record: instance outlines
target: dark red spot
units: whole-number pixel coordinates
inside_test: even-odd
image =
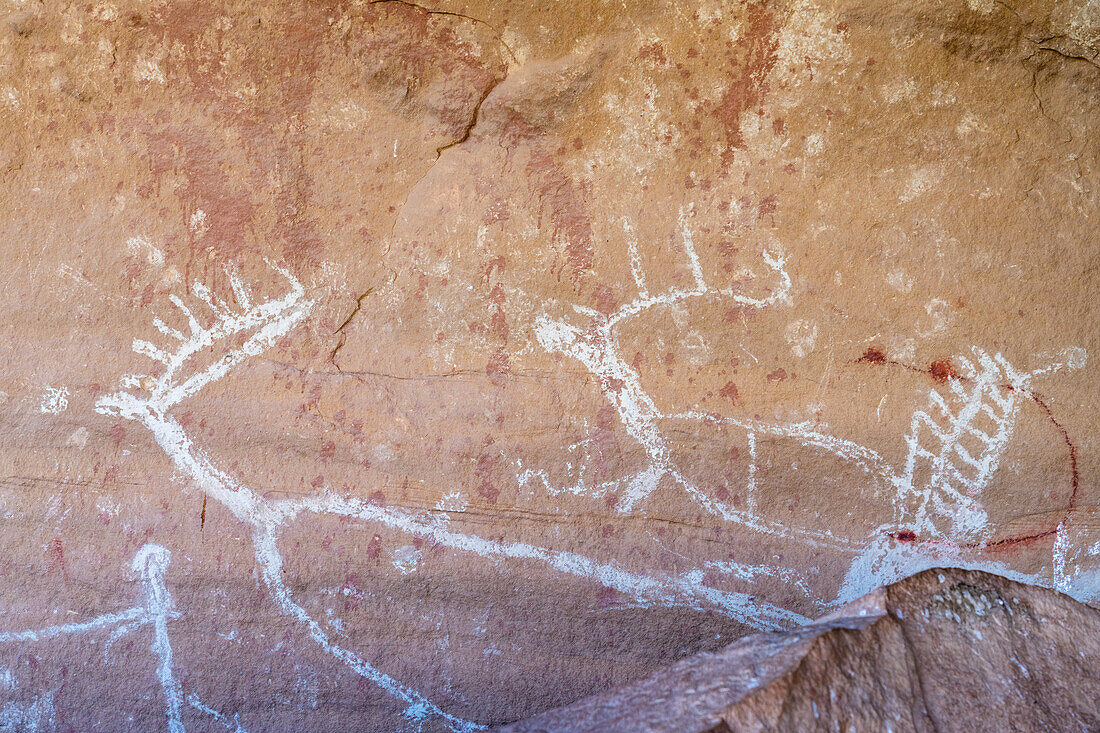
[[[47,556],[50,561],[49,565],[50,571],[59,568],[67,578],[67,572],[66,568],[62,542],[59,538],[54,538],[47,550]]]
[[[510,359],[509,354],[506,348],[502,347],[496,350],[491,356],[486,365],[486,372],[490,381],[494,386],[499,387],[506,383],[507,376],[510,372]]]
[[[737,386],[731,381],[725,384],[719,391],[718,395],[729,400],[736,405],[740,403],[739,394]]]
[[[321,459],[332,459],[335,455],[335,443],[332,441],[323,441],[321,445],[320,453]]]
[[[382,548],[382,538],[376,533],[369,542],[365,552],[366,556],[369,558],[377,560],[380,556]]]
[[[127,432],[124,426],[116,423],[108,429],[108,434],[115,440],[116,448],[118,447],[121,442],[125,439]]]
[[[959,375],[952,365],[949,360],[940,360],[932,363],[928,369],[928,373],[936,383],[945,383],[950,379],[958,379]]]
[[[901,530],[890,535],[896,540],[903,543],[909,543],[917,541],[917,535],[911,530]]]
[[[784,369],[779,368],[766,375],[767,381],[772,382],[776,382],[785,380],[787,378],[787,374]]]
[[[884,352],[877,348],[871,347],[856,361],[859,363],[866,363],[882,365],[887,361]]]
[[[478,486],[477,493],[491,503],[495,504],[500,492],[490,481],[484,481]]]
[[[759,216],[763,216],[772,214],[776,211],[777,205],[777,200],[775,195],[769,195],[760,200],[759,206]]]

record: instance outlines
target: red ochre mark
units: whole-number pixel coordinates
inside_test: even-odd
[[[369,542],[365,552],[367,557],[372,559],[379,560],[382,549],[382,537],[376,533]]]
[[[918,538],[915,532],[911,530],[903,530],[889,534],[890,536],[899,542],[906,543],[915,542]]]
[[[887,364],[887,360],[884,352],[879,349],[871,346],[857,361],[857,363],[865,363],[881,365]]]
[[[62,542],[60,538],[54,538],[48,547],[46,553],[49,563],[49,569],[52,570],[59,568],[67,580],[67,572],[63,550]]]
[[[727,168],[732,161],[733,151],[743,145],[741,122],[743,113],[760,105],[766,93],[766,79],[776,61],[777,37],[773,15],[764,4],[753,3],[747,6],[742,39],[744,57],[730,75],[732,80],[723,93],[717,111],[717,116],[725,129],[726,147],[722,157],[723,167]]]
[[[501,387],[506,383],[507,377],[511,370],[509,351],[504,347],[500,347],[492,353],[486,365],[486,373],[489,378],[491,384],[496,387]]]
[[[729,400],[736,405],[740,403],[738,388],[732,381],[728,381],[719,391],[718,395]]]
[[[995,552],[1033,543],[1055,535],[1060,524],[1076,511],[1079,499],[1080,477],[1078,462],[1078,448],[1065,428],[1055,417],[1045,400],[1035,392],[1029,390],[1027,394],[1030,400],[1035,403],[1059,433],[1066,448],[1071,478],[1071,492],[1062,516],[1048,529],[1031,533],[1003,538],[991,542],[949,543],[953,546],[965,549]],[[967,383],[969,379],[959,375],[949,360],[940,360],[932,363],[927,369],[913,366],[887,359],[881,350],[873,347],[855,362],[883,365],[899,366],[908,370],[926,374],[939,384],[952,379]],[[918,541],[915,536],[909,540],[901,540],[904,531],[890,535],[901,541]],[[1010,383],[998,385],[1007,392],[1016,391]]]
[[[495,504],[500,493],[500,491],[489,481],[484,481],[477,487],[477,493],[484,498],[490,503]]]
[[[766,375],[766,380],[769,382],[777,382],[785,380],[787,378],[787,374],[784,369],[779,368]]]
[[[974,543],[963,546],[974,549],[996,551],[1022,544],[1029,544],[1056,534],[1058,526],[1076,510],[1079,498],[1080,477],[1078,463],[1078,449],[1065,428],[1055,417],[1043,398],[1032,392],[1028,395],[1060,433],[1068,452],[1071,476],[1071,493],[1063,516],[1053,527],[1039,532],[1013,537],[1006,538],[986,543]]]
[[[931,363],[927,371],[934,381],[941,384],[945,383],[950,379],[958,379],[960,376],[949,360],[939,360]]]

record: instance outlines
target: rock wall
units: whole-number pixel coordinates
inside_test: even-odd
[[[16,730],[468,730],[510,722],[644,676],[661,665],[760,630],[795,628],[878,586],[933,565],[984,569],[1093,600],[1100,592],[1095,354],[1100,10],[1095,2],[563,2],[263,2],[3,0],[0,34],[0,207],[5,215],[0,381],[0,728]]]
[[[582,733],[643,730],[652,733],[752,733],[774,731],[896,730],[913,732],[995,730],[1081,731],[1100,728],[1099,686],[1093,670],[1100,659],[1100,613],[1060,593],[976,571],[934,569],[874,591],[808,626],[746,637],[717,652],[702,653],[663,668],[642,681],[541,714],[502,729],[502,733]]]

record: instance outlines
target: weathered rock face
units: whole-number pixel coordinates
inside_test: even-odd
[[[1100,658],[1100,612],[1059,593],[977,571],[929,570],[863,597],[816,623],[790,631],[749,636],[718,652],[699,654],[662,670],[637,683],[556,709],[503,729],[512,733],[576,733],[615,730],[669,732],[887,730],[908,731],[1039,730],[1063,731],[1094,730],[1100,727],[1100,682],[1093,671]]]
[[[507,723],[641,677],[662,665],[759,630],[793,628],[884,583],[930,566],[985,567],[1092,599],[1097,592],[1095,351],[1100,12],[1094,2],[544,2],[167,2],[7,3],[0,32],[0,201],[5,221],[0,386],[0,725],[22,729],[464,730]]]

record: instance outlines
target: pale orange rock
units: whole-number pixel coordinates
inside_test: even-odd
[[[511,722],[644,677],[661,666],[759,631],[794,628],[927,566],[983,568],[1093,601],[1099,592],[1096,249],[1100,20],[1091,2],[468,2],[13,1],[0,7],[0,208],[4,213],[0,410],[0,724],[23,729],[468,730]]]

